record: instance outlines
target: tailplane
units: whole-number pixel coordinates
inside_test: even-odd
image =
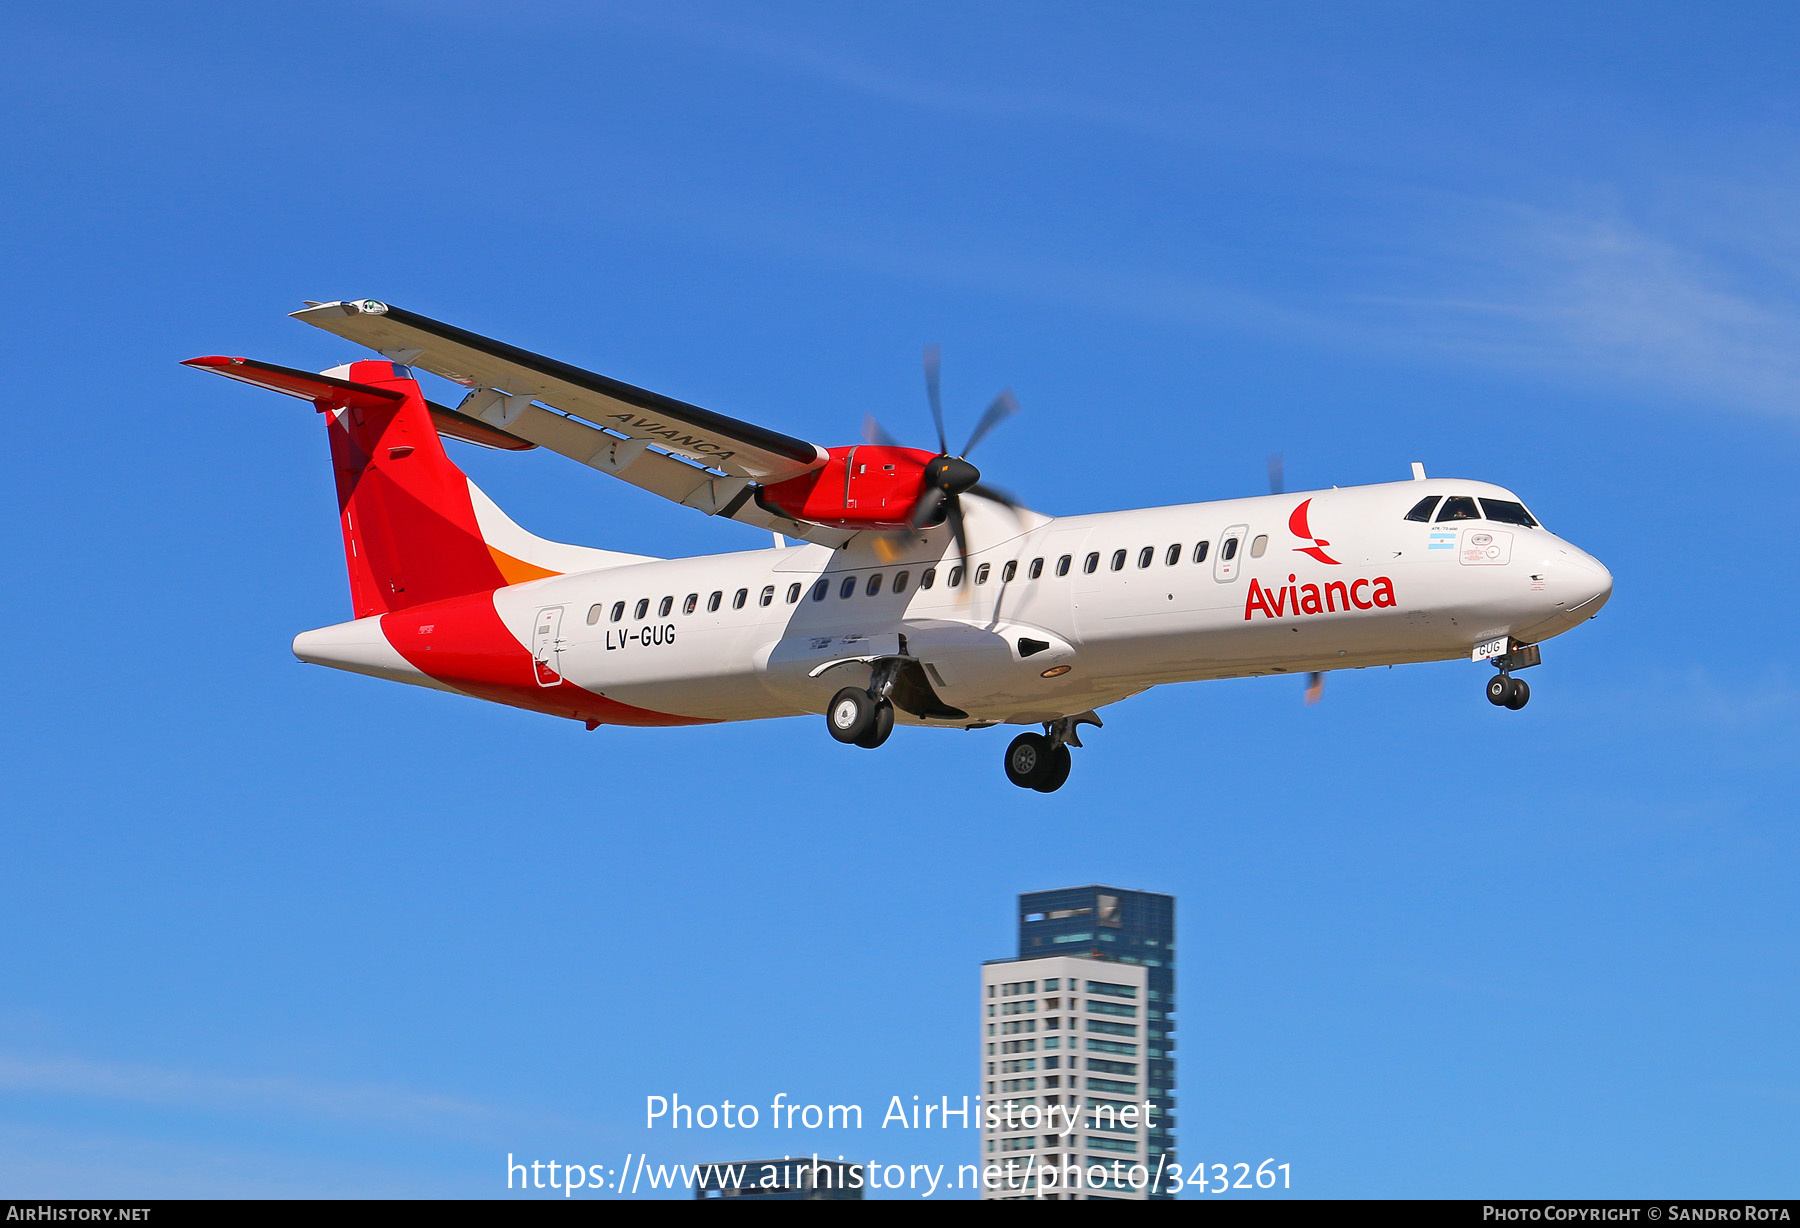
[[[354,615],[361,618],[549,576],[639,561],[637,556],[556,543],[532,535],[511,521],[445,454],[440,431],[490,446],[515,447],[520,441],[426,401],[409,368],[386,360],[361,360],[319,375],[240,358],[203,357],[185,364],[312,401],[327,423]]]

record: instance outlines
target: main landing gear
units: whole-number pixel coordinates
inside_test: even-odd
[[[862,688],[851,686],[842,689],[833,696],[826,714],[829,731],[836,740],[869,749],[880,747],[891,734],[894,723],[894,710],[891,701]]]
[[[1044,734],[1029,732],[1018,735],[1006,749],[1004,767],[1008,779],[1017,786],[1045,793],[1055,792],[1067,781],[1072,765],[1070,746],[1081,746],[1077,730],[1080,724],[1102,725],[1100,719],[1092,712],[1046,722]]]

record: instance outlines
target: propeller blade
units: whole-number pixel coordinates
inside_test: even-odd
[[[1016,497],[1006,490],[984,483],[978,483],[969,489],[968,493],[976,495],[1016,511],[1023,506]]]
[[[968,596],[968,590],[973,584],[973,578],[969,570],[969,553],[966,532],[959,497],[950,497],[947,515],[947,523],[957,547],[963,574],[962,577],[963,595]]]
[[[962,456],[967,456],[981,439],[1002,421],[1018,412],[1020,408],[1018,401],[1010,389],[1002,391],[988,407],[977,424],[962,452]]]
[[[918,499],[909,522],[915,533],[920,526],[935,519],[944,502],[948,497],[941,488],[934,486],[927,489]]]
[[[941,355],[940,346],[934,344],[924,347],[924,368],[929,404],[936,430],[940,454],[947,454],[948,448],[941,402],[939,374]]]
[[[1267,462],[1269,486],[1271,494],[1278,495],[1283,494],[1285,489],[1284,466],[1283,453],[1277,452],[1269,454]]]
[[[1318,703],[1322,700],[1324,680],[1324,673],[1315,671],[1308,674],[1307,687],[1305,693],[1305,701],[1307,705],[1313,705]]]
[[[872,549],[877,558],[885,565],[894,562],[903,552],[901,541],[902,535],[890,533],[881,533],[874,537]]]
[[[863,424],[863,437],[865,442],[874,445],[886,447],[903,447],[900,443],[891,436],[872,415],[866,415]]]

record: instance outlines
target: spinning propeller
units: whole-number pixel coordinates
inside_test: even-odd
[[[923,351],[927,394],[939,447],[938,453],[924,468],[924,488],[908,521],[914,534],[924,525],[946,522],[957,547],[964,572],[968,570],[969,549],[961,502],[963,494],[973,494],[1015,510],[1019,505],[1009,492],[982,483],[980,471],[965,458],[996,425],[1019,411],[1020,405],[1010,389],[1003,390],[986,408],[960,453],[952,455],[949,451],[940,394],[940,348],[932,344]],[[882,446],[901,447],[872,416],[865,418],[864,433],[867,442]]]

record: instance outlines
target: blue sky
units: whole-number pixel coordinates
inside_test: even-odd
[[[629,1152],[672,1163],[804,1150],[898,1163],[972,1161],[972,1135],[645,1131],[643,1099],[853,1102],[974,1092],[976,964],[1010,952],[1014,892],[1097,881],[1178,895],[1180,1144],[1186,1160],[1288,1162],[1304,1195],[1795,1195],[1799,1092],[1794,744],[1800,693],[1788,646],[1797,591],[1788,530],[1800,408],[1800,108],[1793,13],[1779,6],[1072,6],[115,5],[7,9],[0,132],[11,577],[0,598],[10,642],[0,766],[0,1193],[18,1195],[503,1194],[505,1155],[611,1166]],[[1314,709],[1291,678],[1163,688],[1110,710],[1058,795],[1023,794],[1000,775],[1004,733],[901,731],[876,755],[839,747],[813,719],[665,732],[582,727],[295,664],[291,635],[349,616],[322,431],[305,407],[182,370],[180,358],[222,352],[323,369],[356,352],[284,317],[303,300],[369,295],[823,443],[853,442],[864,413],[924,441],[919,348],[940,341],[953,436],[1005,384],[1026,407],[982,448],[986,474],[1050,514],[1257,493],[1268,452],[1284,452],[1290,488],[1399,479],[1409,464],[1501,482],[1614,570],[1617,591],[1600,619],[1547,646],[1525,713],[1492,710],[1469,663],[1335,674]],[[457,458],[520,523],[547,536],[657,555],[755,548],[759,535],[692,515],[558,460],[457,450]]]

